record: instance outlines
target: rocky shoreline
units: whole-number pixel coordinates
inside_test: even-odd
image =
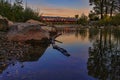
[[[0,31],[2,31],[7,32],[7,36],[8,40],[17,41],[24,41],[22,42],[29,40],[34,40],[49,39],[50,37],[52,32],[55,33],[56,33],[55,28],[54,31],[52,27],[49,27],[44,23],[34,20],[31,20],[33,19],[27,21],[23,23],[22,22],[18,23],[15,22],[14,24],[13,22],[8,20],[7,18],[0,16]]]
[[[50,44],[49,38],[50,40],[51,35],[50,33],[52,32],[51,29],[38,21],[32,20],[30,20],[25,23],[14,23],[10,21],[5,18],[0,16],[0,73],[2,73],[7,67],[7,66],[12,64],[14,66],[16,62],[33,61],[35,61],[39,59]]]
[[[9,41],[6,36],[8,34],[5,32],[0,32],[0,73],[2,73],[7,66],[12,64],[14,66],[17,61],[21,62],[28,61],[37,61],[42,55],[49,45],[48,42],[47,44],[45,40],[44,40],[38,41],[43,43],[34,43],[34,45],[30,42],[32,41],[25,42],[21,42]],[[44,43],[42,42],[44,41]]]

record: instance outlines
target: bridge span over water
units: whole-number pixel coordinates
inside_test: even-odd
[[[54,23],[57,22],[70,23],[74,23],[78,21],[79,20],[73,17],[58,17],[46,16],[42,16],[41,19],[42,21]]]

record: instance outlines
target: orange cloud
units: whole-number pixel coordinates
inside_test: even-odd
[[[57,16],[64,16],[68,17],[68,16],[72,17],[77,14],[81,15],[83,13],[86,15],[88,15],[89,11],[89,9],[80,9],[78,10],[66,8],[42,8],[41,10],[43,11],[43,15]]]
[[[77,14],[81,15],[83,12],[86,16],[87,14],[88,16],[90,9],[86,8],[82,9],[78,9],[64,8],[55,8],[51,6],[51,7],[46,6],[32,5],[32,8],[37,9],[39,9],[41,14],[42,12],[44,16],[57,16],[70,17],[75,17],[73,16]]]

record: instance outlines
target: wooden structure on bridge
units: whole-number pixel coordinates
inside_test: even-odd
[[[56,17],[46,16],[42,16],[41,19],[42,21],[50,23],[75,23],[79,20],[78,19],[71,17]]]

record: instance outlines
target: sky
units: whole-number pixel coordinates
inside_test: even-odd
[[[89,0],[27,0],[27,6],[28,6],[39,12],[41,13],[39,14],[42,14],[46,16],[60,16],[69,17],[73,17],[77,14],[81,15],[83,13],[86,15],[88,15],[90,8],[89,4]],[[26,2],[26,0],[23,1]]]

